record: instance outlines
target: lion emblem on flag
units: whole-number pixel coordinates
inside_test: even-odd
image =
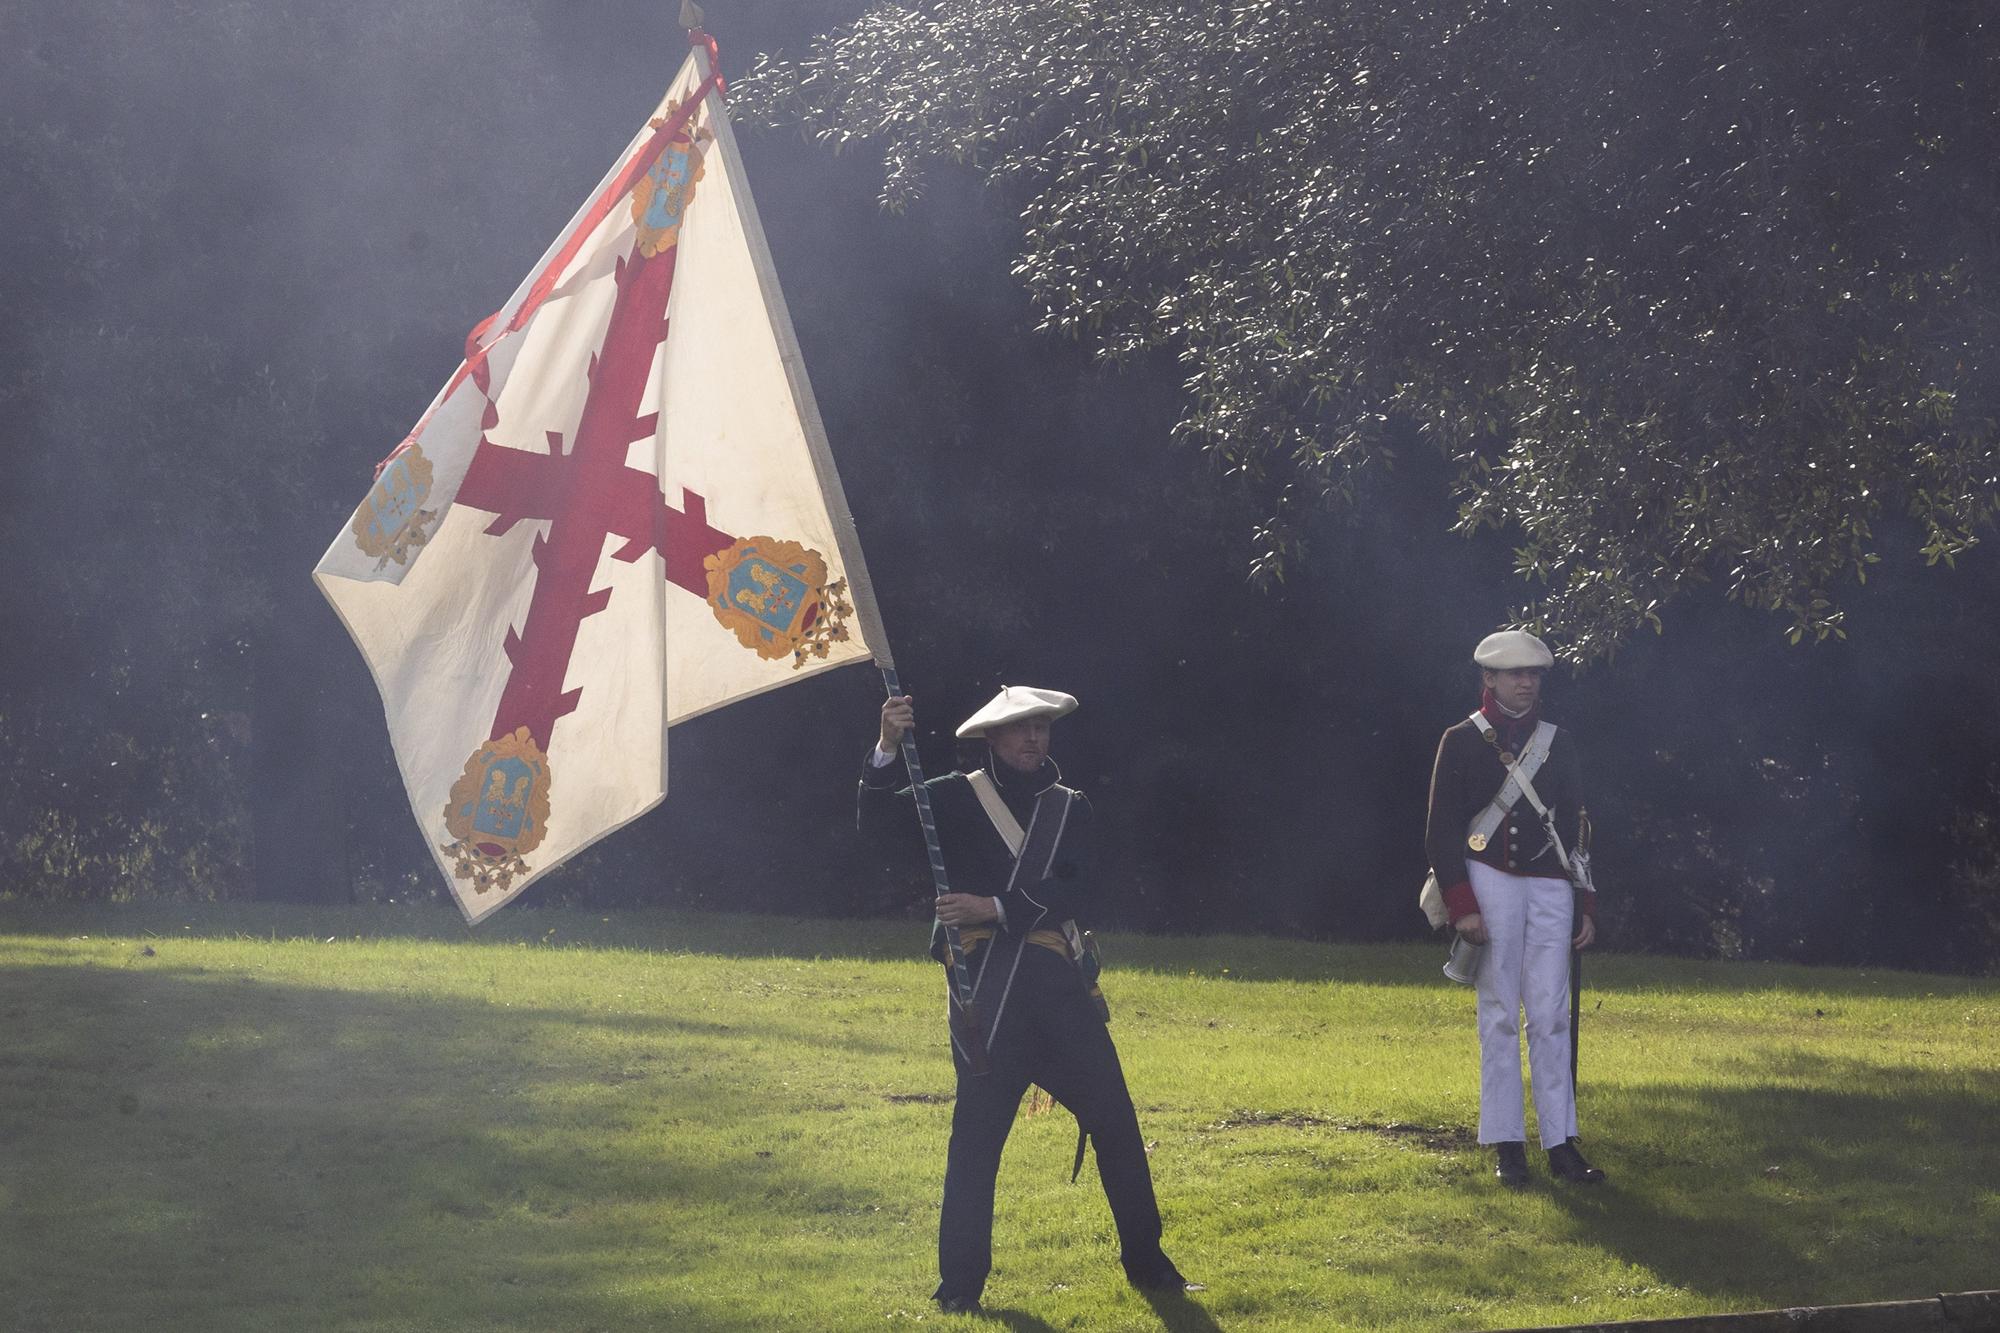
[[[741,645],[772,661],[791,654],[795,671],[809,659],[827,657],[830,644],[848,641],[847,617],[852,614],[845,579],[830,579],[826,560],[817,552],[796,542],[760,536],[745,538],[704,560],[709,602],[719,622],[735,633]]]

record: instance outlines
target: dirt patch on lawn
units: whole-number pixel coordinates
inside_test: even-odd
[[[1409,1142],[1433,1151],[1450,1152],[1476,1147],[1476,1136],[1467,1128],[1460,1126],[1439,1127],[1403,1122],[1382,1122],[1347,1120],[1294,1111],[1270,1111],[1240,1110],[1203,1128],[1211,1132],[1260,1128],[1325,1128],[1341,1132],[1366,1133],[1402,1142]]]

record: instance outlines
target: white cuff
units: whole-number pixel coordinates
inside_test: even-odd
[[[884,750],[878,740],[877,744],[871,756],[871,767],[880,768],[888,765],[893,762],[896,756],[894,752]]]
[[[1003,930],[1006,926],[1006,915],[1003,902],[995,896],[992,900],[996,911],[998,924]]]

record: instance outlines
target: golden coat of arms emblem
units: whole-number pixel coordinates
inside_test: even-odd
[[[827,563],[819,553],[796,542],[757,536],[742,539],[704,561],[709,602],[719,622],[735,633],[740,643],[766,659],[776,660],[791,654],[795,671],[809,659],[827,657],[831,644],[849,640],[846,619],[852,614],[845,579],[830,579]]]
[[[679,230],[696,188],[705,171],[703,148],[714,137],[710,130],[694,126],[692,118],[665,146],[654,163],[633,187],[632,216],[638,231],[637,250],[649,259],[677,244]],[[683,104],[678,102],[668,104],[666,115],[651,122],[652,129],[661,129],[673,119]]]
[[[476,892],[507,891],[515,877],[528,872],[524,857],[545,838],[550,806],[551,775],[548,760],[525,726],[509,735],[490,740],[473,753],[451,791],[444,813],[446,828],[455,841],[442,847],[453,857],[456,877],[472,880]]]
[[[363,554],[376,558],[378,571],[392,561],[399,565],[407,563],[413,551],[427,541],[438,513],[423,507],[432,490],[433,470],[420,445],[411,439],[383,465],[374,486],[353,516],[351,531]]]

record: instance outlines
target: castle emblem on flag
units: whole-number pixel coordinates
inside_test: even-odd
[[[447,831],[456,841],[442,847],[454,859],[456,877],[472,880],[476,892],[507,891],[514,877],[528,872],[523,856],[539,845],[545,836],[549,810],[550,771],[547,758],[525,726],[510,734],[487,742],[468,759],[463,772],[452,788],[444,814]]]
[[[793,542],[760,536],[745,538],[704,560],[709,602],[720,622],[737,635],[740,644],[773,661],[791,653],[795,670],[811,658],[826,658],[831,644],[849,640],[846,619],[852,612],[845,579],[831,580],[825,559],[817,552]]]
[[[412,441],[394,455],[382,469],[374,486],[354,515],[351,530],[363,554],[377,559],[378,571],[392,560],[399,565],[407,562],[413,549],[424,545],[439,514],[422,507],[432,488],[433,468],[419,445]]]
[[[637,251],[649,258],[676,245],[680,226],[704,171],[703,150],[714,135],[708,129],[695,127],[691,116],[686,126],[667,143],[656,162],[633,187],[632,215],[637,231]],[[681,103],[668,104],[666,115],[649,123],[656,131],[669,123],[680,109]]]

